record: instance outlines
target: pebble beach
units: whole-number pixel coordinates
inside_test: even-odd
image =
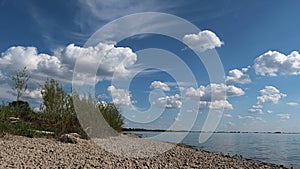
[[[215,169],[219,168],[230,169],[236,169],[251,168],[255,169],[259,168],[264,169],[278,169],[284,167],[271,164],[261,163],[208,152],[194,149],[190,147],[182,145],[175,145],[170,143],[125,136],[107,139],[89,140],[78,139],[76,144],[60,142],[54,139],[40,138],[30,138],[21,136],[7,135],[0,139],[0,168],[121,168],[146,168],[200,168]],[[164,151],[167,147],[168,151]],[[150,149],[151,154],[148,154]]]

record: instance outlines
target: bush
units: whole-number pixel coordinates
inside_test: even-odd
[[[90,137],[104,137],[118,135],[118,132],[122,131],[122,126],[124,122],[118,107],[111,103],[107,103],[103,102],[97,103],[92,99],[91,95],[80,98],[78,94],[73,90],[72,96],[64,91],[61,85],[55,80],[51,79],[46,81],[42,90],[43,104],[40,106],[43,112],[37,113],[32,110],[27,102],[21,101],[16,101],[9,104],[0,104],[0,137],[5,135],[7,133],[29,137],[44,136],[43,134],[35,132],[35,130],[54,132],[54,137],[59,137],[64,134],[71,133],[78,133],[84,138],[88,138],[87,132]],[[12,118],[18,118],[18,121],[12,121]],[[75,110],[75,106],[78,111],[77,113]],[[73,104],[73,98],[75,102]]]
[[[123,131],[122,130],[122,127],[124,123],[124,121],[121,114],[120,113],[120,109],[118,107],[111,103],[100,102],[99,107],[99,109],[104,118],[112,128],[119,132]]]
[[[83,136],[81,137],[87,138],[86,134],[83,130],[77,118],[73,103],[73,99],[72,99],[71,95],[63,91],[62,87],[58,82],[53,79],[49,80],[48,79],[45,83],[42,91],[43,103],[42,107],[44,111],[46,124],[54,128],[55,130],[56,135],[59,136],[63,134],[75,132],[81,135]]]

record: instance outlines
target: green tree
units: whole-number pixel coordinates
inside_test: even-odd
[[[120,112],[119,106],[118,108],[114,103],[99,102],[98,106],[101,113],[104,118],[110,126],[114,129],[119,132],[122,131],[122,127],[124,123],[124,120]]]
[[[49,125],[56,127],[58,131],[57,132],[59,135],[65,133],[77,132],[77,133],[81,134],[81,136],[85,137],[85,134],[86,135],[81,127],[79,122],[77,118],[73,103],[73,99],[70,94],[66,93],[63,89],[62,87],[56,80],[52,79],[50,80],[48,79],[45,83],[41,92],[43,100],[42,108],[44,112]]]
[[[43,102],[42,109],[43,107],[45,113],[48,114],[52,114],[57,113],[59,114],[70,113],[74,112],[74,108],[72,111],[72,106],[70,105],[72,101],[70,96],[63,91],[62,87],[56,80],[52,79],[48,79],[45,83],[41,92],[43,100]]]
[[[17,92],[17,96],[16,101],[20,101],[19,100],[23,93],[24,92],[27,90],[27,83],[30,78],[30,74],[29,76],[27,69],[26,71],[26,67],[25,66],[22,70],[18,70],[16,75],[11,77],[11,79],[15,82],[15,86],[12,89],[16,91]]]

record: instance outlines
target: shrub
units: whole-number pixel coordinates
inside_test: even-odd
[[[75,132],[82,135],[85,139],[87,136],[80,125],[80,124],[77,118],[73,103],[73,99],[70,94],[67,94],[59,83],[53,79],[46,81],[43,87],[42,93],[43,103],[42,108],[44,111],[46,124],[50,126],[55,128],[56,135],[59,136],[62,134]]]
[[[96,138],[94,137],[100,138],[119,135],[117,134],[122,130],[123,120],[118,107],[111,103],[99,102],[98,103],[92,99],[92,98],[91,94],[88,95],[80,98],[78,94],[77,93],[73,91],[73,97],[75,105],[77,112],[77,118],[78,116],[82,126],[88,134],[91,137]]]
[[[112,103],[110,103],[100,102],[98,108],[99,106],[99,109],[104,118],[112,128],[119,132],[123,131],[122,130],[122,127],[124,123],[124,121],[122,115],[120,114],[120,110],[117,106]]]

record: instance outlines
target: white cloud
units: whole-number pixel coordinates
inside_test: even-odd
[[[263,113],[262,109],[255,108],[252,108],[248,109],[249,114],[250,113],[257,114],[263,114]]]
[[[84,72],[89,72],[91,66],[98,65],[98,70],[97,75],[101,77],[110,76],[114,73],[121,76],[125,76],[131,72],[127,68],[133,65],[137,60],[137,56],[130,48],[126,47],[116,47],[112,44],[100,43],[94,47],[89,47],[85,48],[77,46],[73,44],[68,45],[65,49],[60,52],[57,52],[57,54],[60,59],[65,65],[71,69],[73,69],[77,58],[85,58],[79,60],[81,61],[80,65],[83,65]]]
[[[264,107],[262,105],[256,104],[257,105],[253,105],[252,108],[255,109],[262,109]]]
[[[277,114],[277,116],[281,119],[290,119],[291,115],[289,114]]]
[[[157,89],[165,91],[170,91],[170,89],[168,85],[167,84],[160,81],[153,81],[150,86],[151,89]]]
[[[48,75],[53,73],[57,74],[58,73],[52,71],[60,71],[62,70],[60,61],[57,57],[48,55],[49,54],[38,54],[38,50],[34,47],[30,47],[16,46],[17,47],[12,47],[3,53],[2,54],[2,58],[1,56],[0,61],[1,69],[11,74],[11,73],[15,73],[16,71],[25,67],[27,67],[27,70],[32,71],[38,70],[37,71],[36,73],[44,73]]]
[[[4,83],[6,83],[6,81],[7,77],[4,75],[3,74],[0,69],[0,85]]]
[[[226,123],[226,127],[231,127],[236,126],[234,125],[236,124],[231,121],[230,121]]]
[[[264,76],[267,75],[272,76],[276,76],[280,74],[285,75],[299,75],[300,73],[300,55],[298,51],[294,51],[289,54],[290,55],[285,55],[277,51],[269,51],[265,53],[256,58],[254,62],[254,67],[256,74]]]
[[[263,106],[259,104],[254,104],[256,105],[252,105],[252,107],[248,109],[249,114],[250,113],[257,114],[263,114],[264,113],[262,109],[263,109]]]
[[[239,69],[234,69],[229,71],[229,76],[226,76],[226,81],[229,83],[233,83],[246,84],[251,83],[251,80],[248,74],[244,74],[243,71],[237,70]]]
[[[287,95],[280,92],[276,87],[272,86],[265,86],[265,88],[261,90],[260,89],[261,96],[257,96],[258,104],[265,103],[271,103],[276,104],[283,98],[287,96]]]
[[[185,93],[186,98],[187,97],[199,99],[205,101],[211,101],[212,99],[212,95],[214,96],[214,100],[222,100],[227,98],[228,97],[240,96],[245,94],[245,92],[240,88],[236,87],[232,85],[226,86],[228,85],[222,84],[217,84],[213,83],[206,86],[200,86],[200,87],[196,89],[192,87],[188,88]]]
[[[37,89],[35,90],[31,90],[33,91],[26,90],[24,94],[25,95],[30,96],[28,97],[40,99],[42,98],[41,89]]]
[[[210,49],[214,49],[216,47],[220,47],[224,44],[215,33],[209,30],[204,30],[202,31],[201,31],[197,34],[188,34],[183,37],[183,42],[185,43],[191,48],[198,51],[203,52]]]
[[[232,116],[231,114],[225,114],[222,116],[229,118],[233,117]]]
[[[77,58],[85,58],[80,60],[85,62],[80,64],[85,66],[85,70],[81,70],[88,72],[91,65],[99,64],[99,71],[96,73],[100,76],[110,76],[114,73],[117,73],[123,75],[130,73],[130,72],[127,68],[132,65],[137,61],[137,57],[135,53],[134,54],[130,48],[114,47],[114,44],[109,44],[99,43],[97,46],[85,48],[77,46],[71,44],[59,51],[56,51],[54,56],[42,53],[39,54],[35,47],[21,47],[23,46],[12,47],[3,53],[0,59],[0,63],[1,69],[5,69],[6,72],[11,73],[15,73],[19,68],[27,67],[27,70],[32,74],[33,78],[43,77],[47,77],[52,76],[51,78],[59,79],[63,79],[70,82],[72,77],[72,73]]]
[[[130,92],[124,89],[118,89],[113,86],[110,86],[106,89],[111,93],[113,100],[113,102],[117,105],[125,105],[127,106],[131,104],[131,100],[130,96],[131,98]]]
[[[268,113],[270,114],[274,112],[271,110],[267,110],[267,114]]]
[[[248,66],[246,67],[241,69],[242,71],[243,72],[247,72],[251,67],[252,66]]]
[[[293,106],[298,106],[300,104],[296,102],[289,102],[285,104],[288,104],[286,105]]]
[[[35,88],[37,89],[30,89],[32,90],[27,89],[27,90],[23,92],[23,94],[21,98],[23,100],[25,100],[31,103],[38,103],[38,104],[42,103],[42,98],[41,89],[39,88]],[[16,92],[14,91],[8,91],[15,96],[16,96]]]
[[[215,84],[213,83],[206,86],[199,86],[201,87],[194,89],[196,88],[191,87],[185,90],[185,96],[192,99],[196,100],[200,100],[199,105],[200,103],[200,109],[222,109],[224,105],[224,109],[233,109],[233,106],[227,100],[228,97],[231,97],[244,95],[244,91],[240,88],[238,88],[232,85],[226,86],[228,85],[222,84]],[[213,94],[213,99],[212,97]]]
[[[111,78],[113,74],[126,77],[131,72],[129,68],[130,66],[134,65],[137,60],[137,56],[130,48],[116,47],[112,44],[100,43],[94,47],[90,47],[86,48],[77,46],[71,44],[60,50],[55,51],[53,56],[43,53],[39,53],[36,47],[25,47],[21,46],[11,47],[1,54],[0,61],[0,85],[8,84],[8,85],[12,86],[9,76],[15,75],[16,71],[26,67],[31,78],[28,85],[32,88],[36,88],[38,83],[43,84],[47,78],[52,78],[57,80],[62,83],[71,83],[75,63],[77,58],[81,58],[81,65],[84,65],[80,71],[83,81],[93,81],[96,73],[98,80]],[[89,70],[95,65],[99,66],[98,72],[93,74],[89,73]],[[10,90],[11,86],[4,91],[0,91],[2,95]]]
[[[252,116],[244,116],[238,115],[238,117],[237,115],[238,119],[246,119],[251,120],[256,119]]]
[[[160,107],[164,107],[170,109],[174,109],[181,108],[182,104],[180,95],[176,94],[171,96],[159,97],[154,103],[154,104],[160,106]]]
[[[216,100],[214,101],[200,101],[199,104],[199,106],[200,104],[199,109],[203,110],[201,109],[223,109],[221,108],[228,109],[233,109],[232,103],[231,105],[227,100]]]
[[[264,121],[262,117],[255,117],[256,120],[266,122],[265,119]]]

